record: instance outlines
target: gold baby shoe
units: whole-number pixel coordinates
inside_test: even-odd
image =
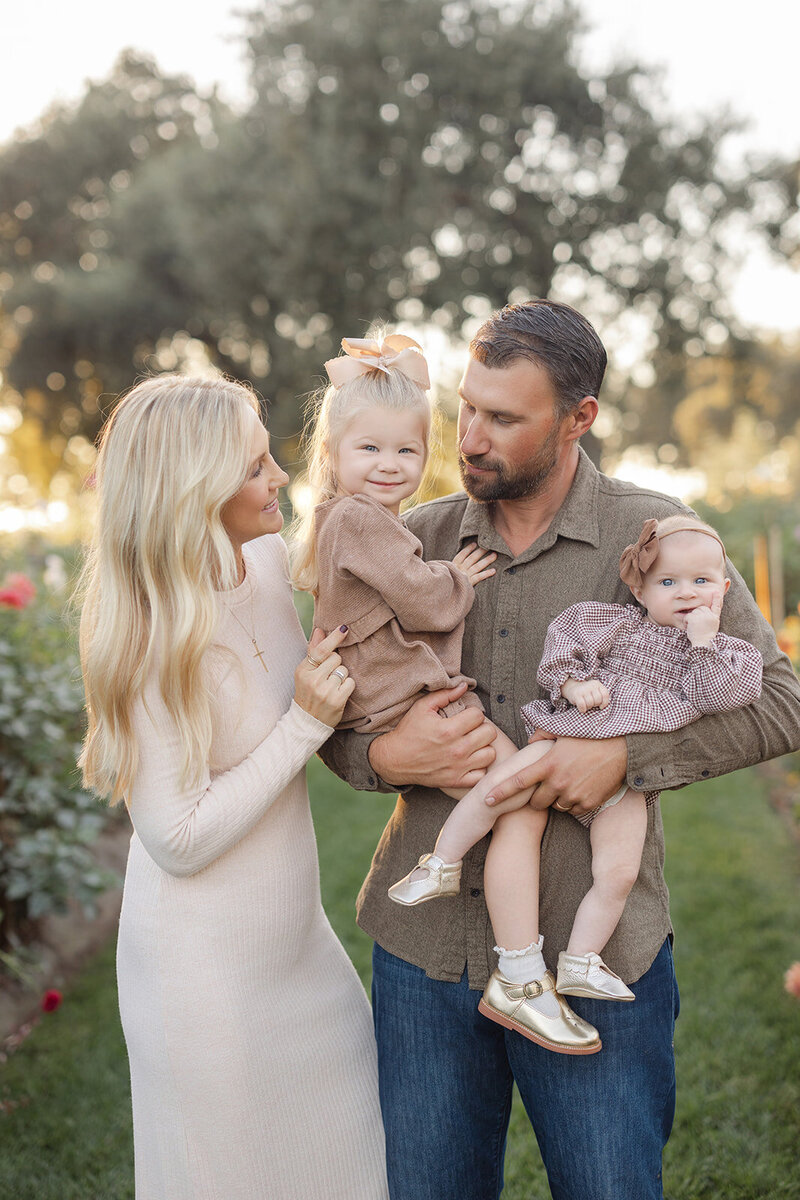
[[[478,1006],[483,1015],[508,1029],[516,1031],[546,1049],[559,1053],[577,1055],[593,1054],[601,1050],[602,1044],[598,1032],[592,1025],[578,1017],[556,991],[553,973],[548,970],[541,980],[523,984],[512,984],[499,971],[495,970],[489,980]],[[556,1016],[547,1016],[528,1002],[546,992],[552,993],[558,1003],[559,1011]]]
[[[590,998],[629,1001],[635,1000],[635,995],[625,984],[622,979],[607,967],[600,956],[595,953],[580,956],[570,955],[562,951],[558,957],[557,991],[562,994],[573,995]]]
[[[406,906],[413,906],[437,897],[455,895],[459,893],[462,866],[461,862],[446,864],[434,854],[425,854],[420,857],[417,866],[407,875],[388,889],[389,899]],[[411,879],[420,867],[428,872],[423,878]]]

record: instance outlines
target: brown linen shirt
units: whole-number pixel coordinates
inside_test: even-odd
[[[491,524],[491,508],[460,493],[438,499],[407,514],[408,525],[421,540],[428,559],[449,559],[470,539],[497,553],[496,575],[477,585],[474,605],[466,621],[462,669],[478,680],[478,693],[490,718],[520,746],[528,741],[520,706],[545,694],[536,684],[536,674],[550,620],[569,606],[587,599],[626,604],[631,595],[618,576],[621,551],[638,537],[645,520],[687,511],[676,499],[600,474],[582,450],[571,490],[546,532],[516,558]],[[423,968],[432,978],[457,981],[467,964],[470,987],[482,988],[497,963],[482,884],[487,838],[465,856],[460,896],[405,909],[389,901],[387,891],[432,845],[454,802],[437,790],[412,787],[403,792],[381,838],[357,904],[358,924],[386,950]],[[732,712],[705,716],[675,733],[628,735],[628,784],[640,791],[660,791],[715,776],[800,748],[800,684],[738,573],[727,563],[732,582],[722,612],[723,631],[755,645],[764,659],[763,691],[758,702]],[[647,971],[670,929],[667,885],[663,878],[664,838],[659,805],[650,809],[641,869],[618,926],[604,951],[604,960],[629,983]],[[540,903],[545,959],[552,968],[566,943],[578,904],[592,883],[589,833],[574,817],[551,810],[542,848]],[[369,735],[337,732],[320,753],[329,766],[359,790],[390,790],[376,776],[368,760]]]

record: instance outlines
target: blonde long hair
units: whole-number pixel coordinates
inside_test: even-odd
[[[85,785],[117,802],[128,794],[137,770],[138,754],[132,728],[132,707],[156,666],[162,700],[178,728],[183,746],[182,783],[196,785],[209,758],[212,732],[210,697],[203,659],[213,639],[218,621],[216,590],[234,587],[238,579],[235,555],[221,518],[222,507],[246,482],[251,438],[248,410],[258,411],[257,399],[244,385],[221,378],[207,380],[168,374],[144,380],[123,397],[102,431],[94,480],[99,502],[95,531],[78,586],[77,599],[81,603],[80,652],[89,724],[80,761]]]
[[[308,468],[296,482],[306,489],[307,501],[302,512],[291,525],[289,536],[292,546],[293,583],[300,590],[316,592],[319,580],[314,527],[316,506],[337,495],[336,458],[339,445],[350,422],[363,411],[372,408],[381,408],[391,412],[418,411],[422,419],[426,468],[430,461],[431,440],[435,431],[434,411],[424,389],[399,371],[385,372],[374,368],[337,388],[332,385],[311,396],[309,418],[304,432],[303,449]]]

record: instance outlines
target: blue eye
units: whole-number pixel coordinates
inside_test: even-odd
[[[671,578],[668,577],[661,580],[660,583],[662,586],[667,587],[672,586],[674,582]]]
[[[699,577],[694,580],[696,585],[704,585],[709,582],[707,578],[703,577]]]

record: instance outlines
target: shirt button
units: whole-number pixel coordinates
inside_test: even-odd
[[[481,893],[480,889],[476,888],[472,888],[470,891],[470,895],[475,898],[480,897]]]
[[[509,567],[507,572],[510,576],[515,574],[517,570],[517,566],[513,566]]]
[[[705,778],[709,777],[710,773],[710,771],[706,769],[704,769],[701,773],[701,777]]]
[[[376,784],[376,781],[374,777],[370,775],[367,779],[368,786],[373,788]]]
[[[637,788],[641,788],[644,784],[644,778],[640,776],[634,777],[634,784]]]
[[[499,704],[505,703],[506,697],[504,694],[498,694],[496,698]]]
[[[509,632],[507,629],[501,629],[499,632],[499,636],[503,637],[507,637]]]

